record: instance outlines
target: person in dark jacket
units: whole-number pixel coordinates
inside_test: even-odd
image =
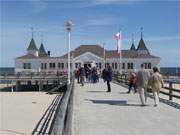
[[[102,77],[105,83],[106,81],[106,68],[104,68],[102,72]]]
[[[84,67],[80,67],[80,82],[83,87],[84,85],[84,81],[85,71]]]
[[[97,72],[96,67],[93,67],[92,72],[92,77],[93,83],[96,83],[97,81]]]
[[[106,76],[105,74],[106,77],[107,85],[108,89],[107,92],[111,92],[111,87],[110,83],[112,80],[112,69],[110,65],[107,65]]]

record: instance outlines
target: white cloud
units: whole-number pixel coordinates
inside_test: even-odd
[[[130,5],[138,2],[139,1],[143,1],[141,0],[65,0],[67,1],[63,0],[54,0],[57,2],[62,3],[58,5],[55,6],[67,7],[76,8],[84,8],[97,6],[104,5],[114,4],[125,5]],[[48,2],[54,2],[49,0],[48,0]]]
[[[45,10],[47,7],[48,5],[49,4],[42,0],[27,0],[27,2],[31,5],[32,9],[31,8],[32,12],[37,13],[38,13]]]
[[[167,42],[171,41],[175,41],[180,42],[180,36],[164,36],[160,37],[146,37],[148,38],[145,37],[143,38],[145,42],[157,42],[155,43],[159,42],[162,42],[169,41]],[[121,40],[125,41],[132,41],[132,38],[126,37]],[[140,38],[138,37],[139,38],[135,38],[133,39],[137,42],[139,42]]]
[[[97,26],[105,26],[115,24],[117,24],[117,20],[114,18],[104,18],[98,19],[100,18],[96,19],[92,19],[87,21],[86,24],[86,25]]]
[[[180,40],[180,37],[178,36],[166,36],[164,37],[150,37],[145,40],[150,41],[163,41],[176,40]]]
[[[92,0],[94,3],[99,4],[108,4],[117,2],[121,2],[125,0]]]
[[[133,4],[134,2],[140,1],[140,0],[91,0],[91,1],[94,5],[106,5],[106,4]],[[142,1],[142,0],[141,0]]]
[[[98,17],[93,17],[88,19],[84,22],[84,26],[86,27],[90,26],[94,27],[92,26],[113,26],[117,27],[115,26],[119,27],[120,24],[124,24],[126,22],[126,18],[123,17],[119,18],[115,17],[117,16],[109,15],[104,16],[106,17],[100,16],[101,17],[96,16]]]

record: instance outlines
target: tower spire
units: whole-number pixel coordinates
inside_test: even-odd
[[[132,44],[134,44],[134,34],[132,32]]]
[[[134,43],[134,34],[132,32],[132,44],[130,50],[136,50]]]
[[[43,37],[44,37],[42,32],[41,35],[41,44],[43,44]]]
[[[33,39],[34,33],[34,29],[35,28],[31,27],[32,37]]]
[[[119,32],[123,31],[122,30],[121,26],[120,28],[119,26]]]
[[[141,38],[143,38],[143,27],[141,25]]]

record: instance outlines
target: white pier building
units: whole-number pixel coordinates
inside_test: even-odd
[[[121,64],[120,62],[119,55],[117,55],[117,51],[115,50],[109,50],[105,49],[100,45],[81,45],[75,49],[71,51],[71,67],[72,71],[76,68],[82,65],[85,66],[96,66],[101,70],[105,67],[105,63],[110,63],[114,71],[119,71],[120,69],[122,73],[127,72],[132,69],[139,69],[141,64],[144,63],[146,69],[151,70],[154,66],[158,66],[159,68],[160,58],[151,54],[146,46],[143,38],[141,33],[141,37],[138,45],[137,48],[135,46],[133,42],[129,50],[121,50]],[[50,51],[46,52],[46,51],[42,42],[39,48],[40,49],[38,49],[34,40],[32,36],[32,38],[29,45],[27,49],[27,53],[23,56],[22,56],[15,58],[15,72],[44,72],[48,73],[67,72],[67,65],[68,61],[67,58],[67,54],[57,57],[51,57],[50,55]]]

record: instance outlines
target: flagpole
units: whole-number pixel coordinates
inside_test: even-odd
[[[105,43],[103,43],[104,55],[104,68],[106,68],[105,64],[106,66],[106,60],[105,47]]]
[[[118,33],[115,34],[116,43],[118,58],[119,56],[119,62],[117,64],[119,65],[117,71],[119,68],[119,72],[121,75],[121,38],[122,40],[121,33],[121,27],[118,32]]]
[[[119,31],[120,35],[120,41],[119,39],[120,49],[119,47],[120,51],[119,62],[119,70],[120,74],[122,74],[121,67],[121,60],[122,58],[121,45],[122,36],[121,31],[122,33],[121,27]]]

